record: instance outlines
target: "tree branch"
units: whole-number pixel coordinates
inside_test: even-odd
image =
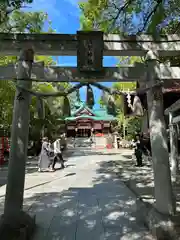
[[[129,5],[133,3],[134,0],[128,0],[122,7],[118,8],[115,3],[112,3],[112,5],[116,11],[117,9],[118,11],[115,17],[114,18],[111,14],[112,18],[111,20],[113,20],[113,21],[110,27],[111,28],[113,28],[115,25],[117,20],[120,16],[120,15]]]
[[[143,25],[143,27],[140,31],[139,33],[144,31],[146,28],[148,23],[151,18],[156,12],[159,6],[162,2],[162,0],[158,0],[157,3],[153,9],[147,16]]]
[[[179,31],[177,30],[180,30],[180,23],[179,21],[176,27],[173,32],[173,34],[175,34]]]

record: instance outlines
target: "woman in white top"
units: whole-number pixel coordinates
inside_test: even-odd
[[[61,146],[61,139],[57,139],[53,144],[54,152],[54,157],[52,165],[52,169],[54,170],[55,169],[55,165],[58,160],[61,164],[61,168],[63,169],[65,168],[64,164],[64,160],[62,155]]]

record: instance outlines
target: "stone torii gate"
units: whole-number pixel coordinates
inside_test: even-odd
[[[52,34],[0,34],[1,54],[6,55],[20,55],[17,66],[7,66],[8,71],[1,67],[1,79],[17,79],[17,88],[14,103],[14,109],[11,136],[11,149],[8,173],[8,179],[5,202],[4,214],[1,220],[0,231],[0,236],[5,240],[9,231],[15,228],[20,229],[23,223],[29,233],[34,222],[33,219],[22,211],[26,160],[28,139],[29,116],[30,94],[34,94],[31,89],[32,84],[32,80],[41,81],[72,81],[89,82],[104,81],[104,79],[112,79],[112,81],[133,81],[146,79],[146,87],[145,91],[147,91],[151,142],[152,150],[154,173],[156,208],[160,212],[169,215],[174,214],[175,209],[171,183],[168,152],[166,132],[163,114],[162,92],[160,80],[179,79],[180,73],[180,69],[158,65],[157,56],[170,56],[179,55],[180,49],[179,36],[175,35],[166,36],[158,39],[154,39],[146,35],[122,38],[118,35],[104,35],[100,32],[78,32],[74,35]],[[78,57],[78,68],[65,68],[55,67],[45,68],[33,63],[35,53],[39,55],[46,55],[57,56],[66,55]],[[140,67],[114,68],[103,68],[102,61],[103,56],[146,56],[146,65]]]
[[[176,181],[177,180],[177,176],[179,173],[179,168],[178,143],[179,133],[178,135],[179,129],[178,124],[180,121],[180,116],[179,112],[180,108],[180,100],[178,100],[171,105],[171,106],[166,109],[165,110],[165,115],[169,115],[169,126],[170,144],[170,153],[171,165],[172,163],[171,169],[172,173],[173,181]]]

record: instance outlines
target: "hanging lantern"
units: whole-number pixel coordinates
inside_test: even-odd
[[[76,92],[76,96],[77,102],[81,102],[79,89],[77,89]]]
[[[63,110],[63,116],[67,117],[71,115],[71,109],[69,100],[67,96],[64,97]]]
[[[110,95],[107,106],[107,110],[108,114],[115,116],[116,116],[116,108],[115,101],[112,95],[111,97]]]
[[[103,105],[107,105],[108,103],[109,98],[109,94],[107,92],[103,91],[101,98]]]
[[[37,108],[38,118],[40,119],[44,119],[45,117],[45,108],[43,99],[42,99],[38,97],[37,100]]]
[[[92,109],[94,105],[94,96],[92,87],[89,85],[87,85],[87,89],[86,102],[87,106]]]

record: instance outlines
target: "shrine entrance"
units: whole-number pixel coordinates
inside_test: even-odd
[[[81,128],[79,128],[76,133],[76,137],[84,137],[82,138],[86,137],[89,138],[91,135],[91,129]]]
[[[163,110],[162,86],[164,86],[164,82],[173,79],[180,80],[180,67],[172,67],[166,64],[160,64],[158,57],[176,56],[180,53],[179,35],[171,35],[155,38],[146,35],[134,36],[106,35],[101,32],[95,31],[91,32],[78,32],[75,35],[71,34],[16,34],[0,33],[1,49],[1,55],[20,56],[16,65],[0,66],[1,72],[1,80],[16,80],[16,92],[13,113],[13,118],[11,134],[11,152],[9,162],[8,179],[3,219],[4,226],[8,226],[12,228],[14,227],[12,219],[17,219],[17,228],[21,229],[21,221],[25,227],[29,225],[30,219],[34,223],[35,219],[25,215],[23,211],[23,196],[25,175],[26,155],[28,143],[29,124],[30,116],[30,95],[36,96],[42,103],[42,98],[53,97],[63,97],[67,100],[69,94],[83,86],[90,84],[106,91],[111,94],[123,94],[122,91],[115,91],[99,84],[98,82],[140,81],[140,88],[136,92],[133,104],[128,104],[133,112],[141,116],[145,113],[141,111],[140,103],[136,95],[139,93],[147,93],[148,116],[151,140],[153,164],[154,178],[155,205],[158,212],[164,215],[171,216],[175,214],[175,198],[172,193],[171,174],[169,164],[169,157],[166,132]],[[33,63],[35,54],[39,55],[56,56],[77,56],[77,67],[64,67],[52,66],[47,68],[43,64]],[[136,63],[132,66],[108,67],[103,67],[103,56],[144,56],[144,63]],[[68,90],[46,93],[32,90],[32,81],[43,82],[80,82]],[[90,112],[83,117],[92,119],[94,123],[93,127],[94,131],[99,130],[99,125],[101,125],[104,133],[106,123],[109,129],[113,120],[111,116],[104,116],[104,114],[94,114]],[[65,121],[72,120],[76,123],[80,118],[78,115],[71,117],[69,112]],[[77,127],[78,134],[83,134],[82,128]],[[159,233],[159,221],[157,225]]]
[[[98,133],[103,133],[107,134],[110,132],[111,128],[111,124],[113,123],[115,124],[117,120],[115,119],[117,118],[112,115],[108,114],[107,110],[103,109],[95,109],[97,110],[88,107],[86,103],[81,103],[79,107],[73,112],[72,113],[70,117],[66,117],[65,119],[66,131],[67,137],[82,138],[89,138],[94,135]]]

